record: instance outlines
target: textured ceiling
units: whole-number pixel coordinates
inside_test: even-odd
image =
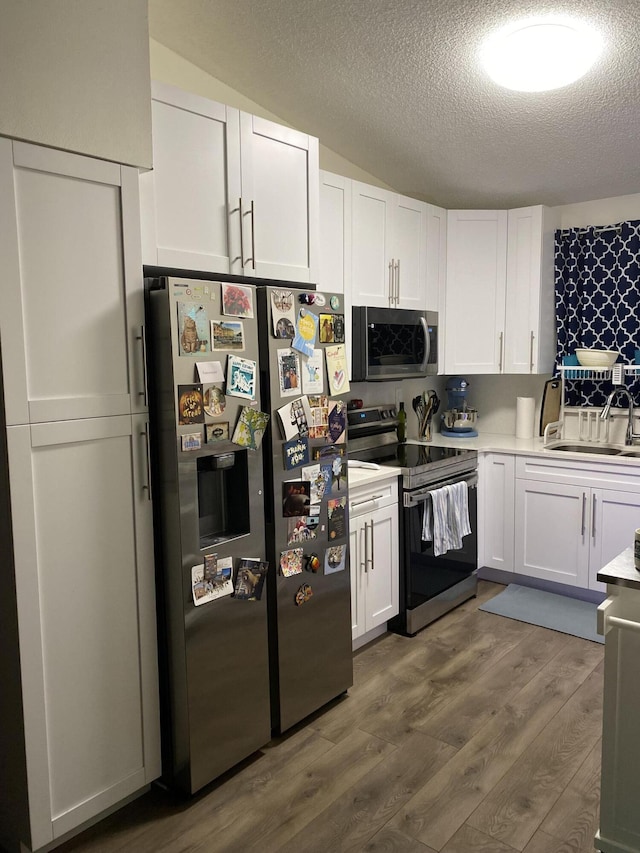
[[[539,203],[555,205],[640,192],[640,0],[581,0],[536,4],[522,0],[149,0],[150,36],[294,126],[319,137],[323,144],[400,191],[449,208],[505,208]],[[477,61],[477,47],[485,35],[513,19],[545,12],[572,13],[597,27],[607,41],[604,54],[585,78],[565,88],[545,93],[518,93],[501,89],[482,74]]]

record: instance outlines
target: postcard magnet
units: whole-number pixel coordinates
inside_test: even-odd
[[[310,585],[305,583],[300,587],[296,593],[295,598],[295,605],[300,606],[307,602],[313,595],[313,591]]]

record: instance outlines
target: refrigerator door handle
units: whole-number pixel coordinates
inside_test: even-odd
[[[139,332],[136,336],[136,340],[141,342],[142,374],[142,390],[138,391],[138,396],[142,396],[144,405],[146,408],[148,405],[148,387],[147,364],[147,351],[145,327],[146,326],[142,325],[139,328]]]

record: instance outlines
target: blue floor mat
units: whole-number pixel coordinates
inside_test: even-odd
[[[604,638],[596,633],[596,604],[575,599],[569,597],[514,584],[510,584],[505,590],[479,607],[483,611],[547,628],[595,642],[604,643]]]

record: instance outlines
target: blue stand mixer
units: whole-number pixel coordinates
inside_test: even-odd
[[[442,413],[442,424],[440,432],[443,436],[459,438],[470,438],[478,435],[475,425],[478,416],[477,409],[467,404],[467,397],[469,382],[461,376],[453,376],[447,382],[445,388],[448,398],[448,409]]]

